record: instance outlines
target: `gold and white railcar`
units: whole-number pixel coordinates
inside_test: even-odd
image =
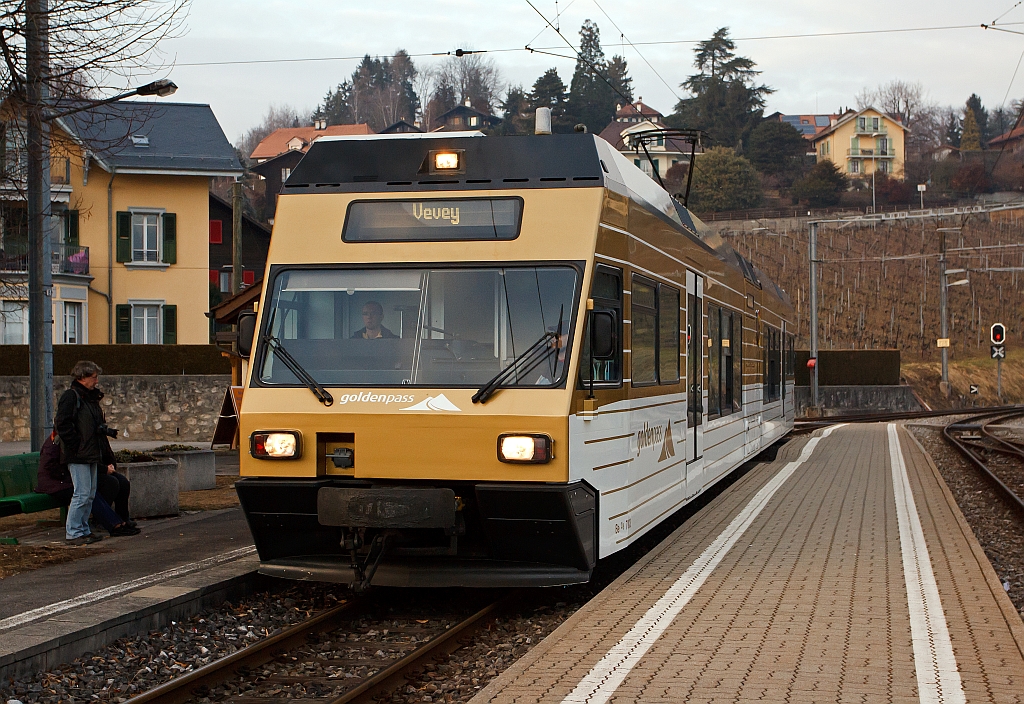
[[[587,581],[597,561],[627,546],[791,429],[794,415],[792,309],[786,294],[723,242],[633,164],[597,136],[581,134],[499,138],[442,134],[319,139],[292,173],[279,199],[258,316],[240,320],[240,330],[255,330],[240,417],[244,451],[237,489],[261,558],[261,572],[282,577],[371,585],[556,585]]]

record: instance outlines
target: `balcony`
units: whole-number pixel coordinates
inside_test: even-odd
[[[89,275],[89,248],[64,244],[54,246],[51,261],[51,274]],[[0,251],[0,272],[27,273],[28,265],[28,249],[26,244],[9,246]]]
[[[890,147],[885,149],[876,149],[852,148],[847,150],[847,156],[857,158],[882,159],[893,159],[896,155],[894,150]]]
[[[854,133],[860,135],[883,135],[887,134],[887,128],[884,120],[878,118],[876,123],[874,118],[865,118],[863,121],[859,118],[854,121]]]

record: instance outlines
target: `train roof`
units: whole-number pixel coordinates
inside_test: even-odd
[[[421,193],[461,191],[546,188],[586,188],[603,187],[627,197],[672,226],[683,235],[739,271],[749,281],[768,290],[788,303],[788,296],[764,274],[718,237],[711,234],[706,226],[660,186],[604,140],[595,135],[583,133],[498,137],[486,137],[480,132],[399,134],[324,137],[315,141],[284,184],[281,194],[413,192]],[[463,150],[461,173],[430,174],[426,168],[431,150]]]

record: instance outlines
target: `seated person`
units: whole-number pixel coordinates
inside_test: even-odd
[[[568,324],[563,321],[560,325],[552,325],[547,327],[547,332],[555,335],[548,341],[548,347],[556,349],[556,352],[549,352],[546,358],[536,366],[537,375],[534,384],[539,385],[551,385],[563,372],[566,361],[566,354],[568,346]]]
[[[60,448],[56,432],[53,432],[41,449],[36,492],[49,495],[62,506],[67,507],[70,503],[74,490],[71,474],[66,464],[60,462]],[[98,480],[99,489],[94,499],[91,511],[97,521],[109,532],[112,537],[136,535],[141,532],[134,522],[120,515],[111,508],[110,502],[121,498],[118,494],[121,482],[113,477],[119,477],[128,486],[128,479],[113,471],[113,466],[109,466],[104,477]],[[129,488],[124,490],[123,507],[126,517]]]
[[[352,336],[353,339],[365,339],[398,338],[395,334],[381,324],[384,313],[382,305],[376,301],[367,301],[362,308],[362,316],[364,324],[363,328],[355,332]]]

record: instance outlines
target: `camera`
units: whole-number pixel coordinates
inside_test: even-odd
[[[102,424],[96,429],[101,433],[111,438],[116,438],[119,433],[119,429],[109,428],[106,424]]]

